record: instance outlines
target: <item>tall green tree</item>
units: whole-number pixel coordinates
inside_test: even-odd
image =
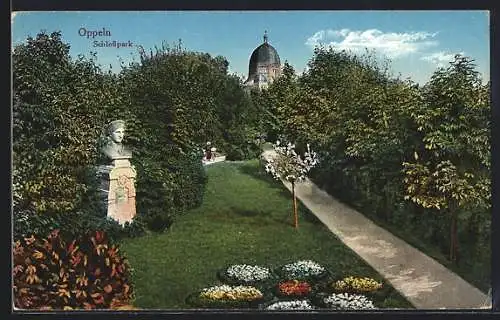
[[[423,89],[425,104],[422,108],[412,111],[412,116],[423,136],[422,141],[424,152],[420,154],[416,152],[414,161],[404,163],[405,180],[407,194],[406,198],[425,208],[433,208],[450,215],[450,260],[457,261],[458,245],[457,225],[461,208],[468,208],[472,206],[489,207],[490,195],[490,145],[489,84],[483,84],[471,58],[457,55],[448,68],[436,71],[429,82]],[[474,212],[474,209],[461,212]]]
[[[225,151],[229,157],[242,158],[248,156],[249,136],[256,116],[238,78],[228,74],[228,61],[222,56],[213,57],[208,54],[190,51],[179,44],[158,46],[147,53],[142,50],[140,62],[124,67],[118,78],[121,94],[127,107],[124,114],[130,126],[129,143],[134,150],[138,172],[137,188],[138,210],[150,215],[168,216],[177,214],[200,204],[202,200],[206,177],[201,161],[201,149],[208,140],[221,151]]]
[[[25,43],[15,46],[12,55],[13,77],[13,165],[14,211],[31,208],[38,212],[62,212],[75,209],[80,206],[88,188],[85,180],[86,168],[95,164],[97,154],[96,143],[104,123],[105,110],[104,106],[113,101],[112,93],[113,82],[102,73],[95,62],[95,55],[88,59],[82,56],[74,60],[69,55],[70,46],[63,42],[60,32],[47,33],[41,32],[34,38],[29,37]]]
[[[381,63],[369,52],[359,56],[343,51],[339,51],[329,48],[318,48],[309,63],[309,69],[299,80],[298,94],[290,111],[287,126],[292,128],[296,135],[302,136],[302,140],[310,141],[325,159],[316,171],[325,181],[338,178],[339,173],[352,181],[353,185],[369,199],[378,197],[381,190],[390,198],[399,191],[397,185],[388,182],[401,178],[400,167],[402,162],[411,149],[414,126],[409,126],[410,122],[405,110],[411,105],[418,104],[421,98],[417,88],[413,83],[391,78],[387,61]]]

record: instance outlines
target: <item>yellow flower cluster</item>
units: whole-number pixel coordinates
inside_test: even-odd
[[[343,279],[335,282],[333,286],[335,290],[352,290],[358,292],[369,292],[377,290],[382,287],[382,283],[378,282],[372,278],[364,277],[363,278],[350,276]]]
[[[221,289],[201,291],[200,296],[202,298],[213,300],[236,300],[249,301],[259,299],[263,297],[263,294],[257,289],[253,287],[247,286],[237,286],[239,287],[219,288]]]

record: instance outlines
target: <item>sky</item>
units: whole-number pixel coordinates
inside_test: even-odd
[[[141,45],[146,51],[164,43],[172,45],[180,40],[186,50],[209,53],[213,56],[222,55],[229,61],[229,72],[247,77],[249,58],[253,50],[263,42],[263,33],[267,30],[269,43],[278,51],[282,64],[287,61],[299,74],[307,69],[307,64],[313,56],[314,46],[324,45],[359,53],[370,50],[382,59],[389,59],[392,73],[422,84],[428,81],[437,68],[447,66],[454,55],[459,53],[474,59],[480,73],[485,81],[489,80],[490,52],[489,11],[388,11],[116,11],[20,12],[12,13],[12,44],[19,44],[43,30],[47,32],[61,31],[63,41],[71,45],[70,54],[75,57],[79,54],[89,55],[91,51],[97,53],[97,61],[104,70],[120,71],[120,59],[126,63],[139,60],[139,49]],[[95,46],[107,41],[127,44],[121,48]]]

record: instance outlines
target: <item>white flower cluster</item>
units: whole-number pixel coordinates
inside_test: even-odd
[[[302,157],[295,152],[295,144],[289,143],[285,146],[280,146],[280,142],[279,140],[273,145],[276,156],[268,160],[265,168],[267,172],[272,174],[277,179],[284,179],[288,181],[300,182],[305,180],[307,174],[318,162],[317,153],[311,150],[309,144],[307,144],[307,150]]]
[[[341,310],[354,310],[371,309],[375,309],[373,302],[366,297],[362,295],[354,294],[343,293],[341,294],[332,294],[325,298],[324,299],[324,303],[330,308]]]
[[[247,282],[260,281],[266,279],[270,276],[270,270],[264,267],[247,265],[245,263],[240,265],[232,265],[226,270],[226,274],[230,277],[239,280]]]
[[[302,260],[289,264],[287,264],[282,267],[282,271],[286,272],[289,276],[293,277],[308,276],[316,276],[321,274],[325,272],[325,268],[313,261],[309,260]]]
[[[266,307],[267,310],[311,310],[315,308],[306,300],[293,300],[291,301],[280,301],[272,304]]]
[[[218,291],[227,292],[234,292],[232,291],[241,292],[254,292],[259,291],[259,290],[252,286],[243,286],[245,285],[233,286],[227,285],[223,284],[225,285],[220,285],[202,289],[202,292],[214,292]]]

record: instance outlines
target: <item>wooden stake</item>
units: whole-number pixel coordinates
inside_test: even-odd
[[[297,230],[298,226],[298,219],[297,206],[295,192],[295,184],[293,180],[292,182],[292,186],[293,202],[294,220],[294,226]]]

